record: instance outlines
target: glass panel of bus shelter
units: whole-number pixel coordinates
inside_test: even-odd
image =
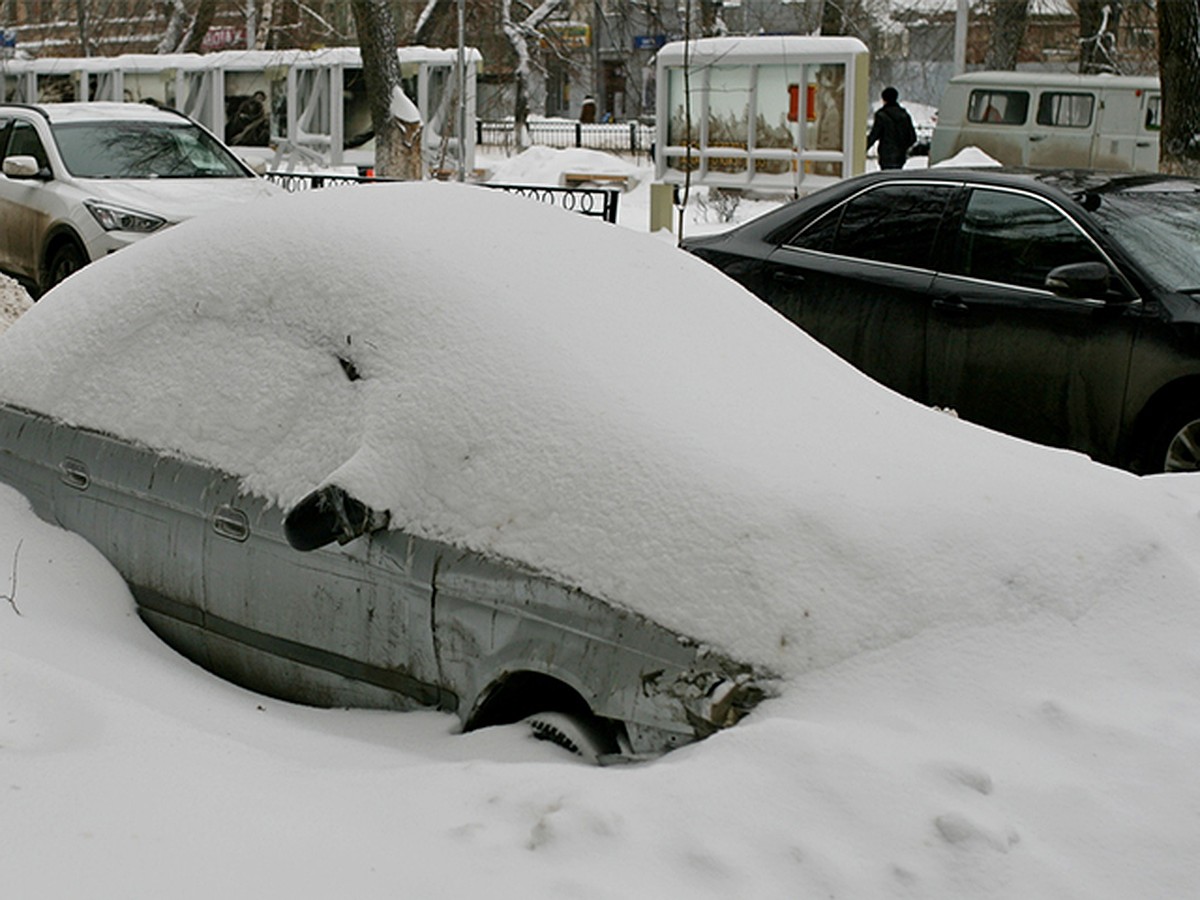
[[[231,146],[247,146],[266,147],[270,142],[270,85],[265,70],[246,70],[242,71],[228,71],[224,72],[225,90],[225,143]]]
[[[457,139],[459,103],[460,94],[456,69],[451,66],[426,66],[425,71],[428,82],[428,110],[425,131],[425,145],[432,157],[430,161],[436,169],[453,168],[457,163],[459,152],[459,143]]]
[[[173,69],[154,72],[126,72],[124,76],[123,94],[125,100],[133,102],[152,102],[160,105],[175,106],[174,75]]]
[[[687,85],[688,90],[685,95],[685,70],[681,67],[668,68],[668,108],[667,141],[669,147],[683,147],[690,143],[693,149],[690,168],[698,169],[699,122],[705,79],[704,73],[700,71],[693,72]],[[686,172],[688,166],[687,156],[668,156],[667,165],[671,168]],[[684,104],[689,93],[691,119],[690,124],[687,116],[688,106]]]
[[[779,64],[765,64],[757,67],[755,138],[755,151],[772,151],[767,157],[756,154],[754,165],[754,182],[759,183],[765,180],[790,185],[794,179],[792,175],[796,145],[797,118],[800,114],[801,102],[798,67]],[[777,158],[785,155],[789,158]]]
[[[843,133],[845,86],[846,79],[845,66],[842,62],[805,65],[807,95],[813,101],[806,112],[805,135],[805,148],[825,151],[842,151],[844,147]],[[812,174],[842,177],[842,163],[830,161],[812,161]]]
[[[712,151],[727,148],[745,151],[750,149],[750,108],[753,68],[747,65],[735,66],[712,66],[709,72],[709,84],[706,151]],[[735,174],[747,171],[747,158],[740,156],[707,153],[707,171]]]
[[[76,83],[74,74],[46,74],[38,76],[38,102],[44,103],[61,102],[73,102],[77,100]]]

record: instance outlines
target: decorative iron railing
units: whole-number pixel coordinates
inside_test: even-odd
[[[480,187],[505,191],[586,215],[600,218],[615,225],[617,218],[620,190],[616,188],[565,187],[515,184],[500,184],[489,182],[470,182]],[[317,173],[299,173],[270,171],[265,174],[266,179],[291,192],[297,192],[328,187],[392,181],[392,179],[350,175]]]

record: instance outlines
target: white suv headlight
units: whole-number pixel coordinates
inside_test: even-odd
[[[85,200],[84,204],[105,231],[124,231],[140,233],[153,232],[166,224],[166,220],[160,217],[93,200]]]

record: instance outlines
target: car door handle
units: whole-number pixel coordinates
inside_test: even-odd
[[[80,491],[87,490],[90,485],[90,475],[86,464],[73,458],[65,458],[59,465],[59,476],[61,481],[68,486]]]
[[[805,279],[803,275],[785,270],[776,270],[773,274],[773,280],[777,283],[793,287],[804,284]]]
[[[970,308],[960,297],[949,297],[945,298],[935,298],[931,303],[933,309],[938,312],[955,315],[962,315],[968,313]]]
[[[1140,148],[1146,148],[1152,146],[1151,142],[1147,141],[1138,141],[1135,145]]]
[[[222,505],[215,510],[212,519],[212,526],[214,531],[221,536],[237,542],[243,542],[248,539],[250,532],[248,518],[244,512],[232,506]]]
[[[1045,135],[1031,135],[1028,139],[1032,142],[1037,142],[1045,140],[1049,136]]]

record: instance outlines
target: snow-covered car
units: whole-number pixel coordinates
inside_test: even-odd
[[[717,508],[734,507],[729,486],[698,473],[728,468],[729,449],[714,451],[690,432],[709,416],[713,378],[693,376],[690,354],[703,351],[718,372],[737,370],[736,354],[711,359],[715,336],[677,319],[694,301],[671,295],[675,276],[698,278],[718,312],[728,300],[755,319],[759,303],[701,262],[657,241],[537,203],[467,186],[425,183],[310,192],[201,217],[89,266],[57,287],[0,336],[0,478],[25,494],[39,515],[91,541],[124,577],[148,626],[204,668],[263,693],[315,705],[450,709],[469,728],[527,720],[540,734],[603,759],[653,756],[736,723],[770,688],[771,666],[748,661],[708,639],[740,616],[738,596],[756,590],[739,552],[715,555],[686,536],[692,528],[725,530],[736,548],[742,530],[694,503],[697,485]],[[621,263],[604,281],[581,272],[567,258],[578,250]],[[556,264],[531,266],[545,252]]]
[[[94,103],[0,104],[0,269],[21,280],[36,296],[88,263],[184,219],[229,204],[275,195],[283,191],[256,174],[216,137],[182,113],[141,103]]]

